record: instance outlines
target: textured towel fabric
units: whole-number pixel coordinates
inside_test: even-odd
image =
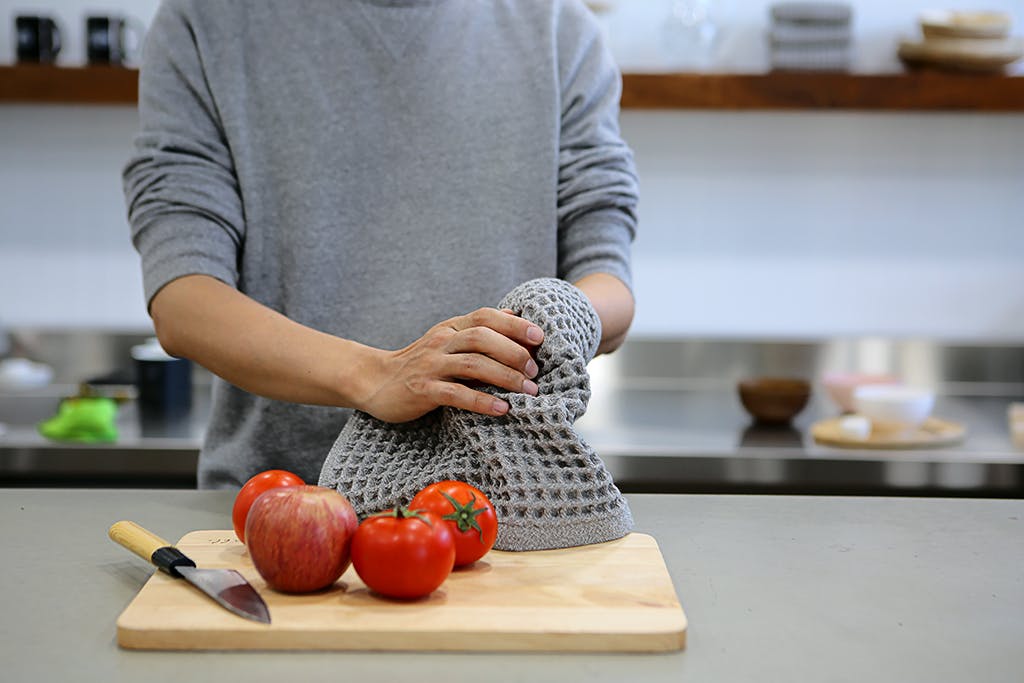
[[[499,521],[497,550],[533,550],[583,545],[620,538],[632,529],[632,517],[627,504],[598,456],[577,434],[572,424],[585,412],[590,393],[586,363],[595,355],[601,334],[600,320],[584,294],[563,280],[544,278],[524,282],[498,304],[541,326],[546,336],[537,353],[539,393],[535,396],[489,389],[510,403],[509,413],[497,418],[445,407],[408,423],[390,424],[358,411],[348,421],[325,461],[318,484],[344,492],[360,515],[407,503],[425,485],[450,478],[469,482],[484,491],[495,506]]]

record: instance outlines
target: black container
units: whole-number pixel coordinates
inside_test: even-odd
[[[94,65],[123,65],[137,49],[131,45],[140,43],[141,33],[138,23],[119,16],[87,16],[86,21],[86,50],[88,63]]]
[[[139,404],[142,409],[151,412],[160,412],[174,414],[187,411],[191,407],[192,395],[192,363],[186,359],[172,357],[164,352],[157,342],[151,341],[144,344],[133,347],[131,353],[135,367]]]
[[[17,58],[19,62],[40,63],[54,63],[61,49],[61,35],[57,23],[51,17],[22,15],[15,18],[15,37]]]

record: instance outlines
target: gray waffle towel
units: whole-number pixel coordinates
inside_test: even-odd
[[[513,289],[499,304],[543,328],[546,338],[538,350],[538,396],[487,389],[510,403],[509,413],[497,418],[443,406],[412,422],[391,424],[357,411],[348,421],[328,455],[320,475],[319,485],[340,490],[361,515],[408,503],[418,490],[431,483],[448,479],[467,481],[485,492],[497,509],[499,528],[495,549],[520,551],[568,547],[612,540],[626,535],[633,527],[630,509],[599,457],[577,434],[572,424],[585,412],[590,392],[586,363],[595,355],[601,334],[600,320],[587,298],[575,286],[558,279],[543,278],[529,281]]]

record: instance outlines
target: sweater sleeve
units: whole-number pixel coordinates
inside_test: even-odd
[[[636,232],[637,180],[632,152],[620,136],[618,121],[621,77],[593,16],[577,0],[567,0],[562,6],[557,31],[561,105],[558,199],[559,277],[574,282],[587,275],[597,272],[612,274],[631,288],[630,248]]]
[[[232,157],[204,69],[203,58],[193,26],[181,2],[164,0],[146,36],[141,67],[139,102],[140,131],[135,140],[134,151],[123,171],[123,183],[133,244],[141,256],[146,305],[165,284],[187,274],[207,274],[236,287],[238,279],[238,257],[244,237],[244,215]]]

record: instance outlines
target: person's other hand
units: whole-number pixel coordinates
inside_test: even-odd
[[[532,381],[539,369],[530,352],[543,341],[543,331],[537,326],[509,312],[492,308],[481,308],[469,314],[452,318],[435,325],[419,339],[401,350],[382,352],[375,373],[372,393],[359,407],[363,411],[388,422],[403,422],[417,418],[440,406],[449,406],[489,415],[502,415],[508,411],[507,402],[469,386],[480,383],[510,391],[536,395],[538,386]]]

